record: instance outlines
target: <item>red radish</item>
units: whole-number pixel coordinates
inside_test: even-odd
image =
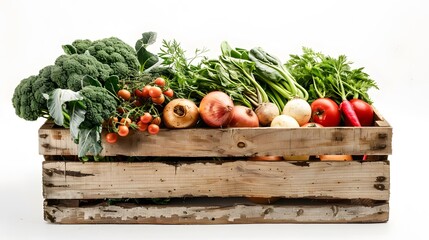
[[[213,127],[217,127],[226,126],[230,118],[231,112],[234,106],[233,102],[229,96],[225,93],[220,91],[214,91],[209,93],[201,100],[199,108],[200,115],[202,119],[208,126]]]
[[[230,127],[259,127],[259,121],[257,116],[255,112],[251,109],[247,107],[238,105],[239,106],[234,106],[231,112],[231,116],[229,122],[227,126]]]
[[[351,104],[354,110],[355,111],[361,125],[362,126],[372,126],[374,122],[374,112],[372,106],[366,102],[360,99],[353,99],[349,101]],[[345,120],[345,125],[348,126],[353,126],[347,118]]]

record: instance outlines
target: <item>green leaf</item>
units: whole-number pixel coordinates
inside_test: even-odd
[[[145,49],[143,46],[137,53],[137,56],[140,63],[143,69],[145,69],[149,68],[157,63],[159,60],[157,55],[153,54]]]
[[[85,75],[82,79],[82,87],[89,86],[91,86],[102,87],[102,84],[96,79],[91,76],[87,75]]]
[[[105,88],[109,91],[115,95],[116,95],[119,90],[120,90],[119,83],[119,77],[117,75],[113,75],[109,77],[105,80]]]
[[[49,111],[49,115],[53,118],[56,124],[60,126],[63,126],[64,122],[64,114],[63,116],[64,104],[67,102],[79,100],[83,100],[83,96],[81,96],[79,92],[75,92],[71,90],[67,89],[55,89],[48,95],[45,94],[44,96],[47,97],[47,106]]]
[[[86,111],[82,105],[78,101],[74,101],[70,102],[70,130],[73,141],[78,139],[79,129],[80,124],[85,120],[85,117]]]
[[[100,126],[96,126],[90,129],[79,129],[79,136],[78,153],[78,157],[83,157],[90,154],[95,155],[99,155],[101,152],[103,148],[101,144],[101,135],[102,127]]]
[[[155,32],[146,32],[142,34],[142,38],[136,41],[135,49],[137,52],[141,50],[141,48],[145,48],[150,45],[154,43],[155,43],[157,37],[157,33]]]
[[[63,45],[62,47],[65,53],[68,55],[76,54],[77,53],[77,49],[72,45],[66,44],[68,45]]]

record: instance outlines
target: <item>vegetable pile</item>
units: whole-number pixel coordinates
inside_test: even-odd
[[[373,125],[373,111],[368,90],[378,86],[362,68],[353,69],[351,64],[344,55],[334,58],[304,47],[302,55],[292,55],[285,61],[259,47],[248,49],[238,47],[234,48],[225,41],[220,44],[220,56],[211,59],[205,56],[206,49],[196,49],[193,56],[188,57],[179,42],[164,40],[158,54],[147,51],[156,40],[157,36],[155,32],[146,32],[137,40],[134,48],[116,37],[97,40],[80,39],[62,46],[65,53],[57,58],[54,63],[41,69],[38,74],[23,79],[15,89],[12,100],[17,115],[26,120],[33,121],[41,117],[53,120],[57,125],[69,128],[74,142],[78,144],[78,155],[82,160],[87,156],[99,156],[103,148],[102,131],[106,131],[105,143],[114,144],[119,138],[126,137],[133,131],[146,132],[150,135],[156,135],[163,128],[177,129],[199,127],[327,127],[350,126],[356,127]]]

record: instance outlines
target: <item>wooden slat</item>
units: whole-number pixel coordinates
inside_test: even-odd
[[[104,131],[103,135],[103,150],[102,155],[107,156],[123,155],[130,156],[171,156],[194,157],[224,157],[233,156],[304,155],[344,154],[357,155],[390,155],[392,150],[392,128],[388,126],[382,127],[365,127],[359,128],[345,127],[323,128],[257,128],[195,129],[171,130],[163,129],[155,136],[140,132],[133,131],[131,135],[124,138],[120,138],[116,144],[109,144],[104,141]],[[77,145],[71,141],[69,129],[41,127],[39,131],[39,152],[43,155],[77,155]]]
[[[201,162],[183,163],[176,165],[158,162],[91,162],[83,163],[79,162],[47,161],[43,163],[43,183],[44,197],[48,199],[89,199],[112,198],[151,198],[199,196],[218,197],[231,197],[246,196],[265,197],[276,196],[288,198],[330,198],[353,199],[364,198],[378,200],[388,200],[390,187],[389,162],[380,161],[376,162],[298,162],[276,161],[272,162],[262,161]]]
[[[233,224],[242,223],[246,224],[253,223],[353,223],[384,222],[388,221],[389,215],[389,203],[383,203],[372,206],[335,204],[287,204],[277,203],[274,205],[258,205],[246,203],[237,203],[224,200],[222,204],[212,201],[211,204],[186,203],[178,204],[156,205],[119,206],[113,205],[97,205],[81,207],[70,207],[58,205],[50,205],[45,201],[44,217],[46,221],[53,223],[70,224],[81,224],[102,223],[115,224],[119,223],[128,224],[132,223],[143,224]]]

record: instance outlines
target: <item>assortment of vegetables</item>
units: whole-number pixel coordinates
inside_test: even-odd
[[[156,41],[156,32],[146,32],[136,43],[134,48],[115,37],[93,41],[89,40],[78,40],[63,46],[65,54],[58,57],[53,65],[44,67],[38,74],[22,80],[15,90],[12,101],[17,115],[26,120],[35,120],[42,117],[54,120],[56,124],[70,129],[72,138],[78,145],[79,155],[82,159],[88,155],[98,156],[103,149],[101,135],[103,127],[108,132],[105,136],[105,142],[113,144],[133,131],[146,132],[151,135],[156,135],[163,127],[175,129],[198,127],[286,127],[291,128],[304,127],[373,126],[373,111],[367,90],[378,87],[361,68],[353,69],[345,56],[333,58],[304,47],[302,55],[291,55],[289,60],[283,63],[275,56],[258,47],[251,49],[233,48],[226,42],[221,43],[219,58],[211,59],[204,56],[205,50],[197,49],[193,57],[187,57],[185,52],[176,40],[170,41],[163,40],[159,54],[149,52],[148,48]],[[343,155],[342,160],[350,158]]]

